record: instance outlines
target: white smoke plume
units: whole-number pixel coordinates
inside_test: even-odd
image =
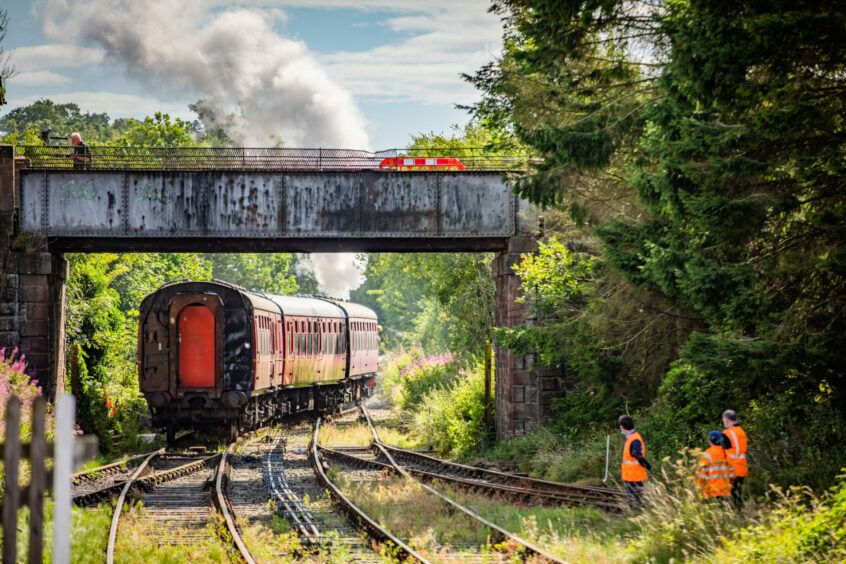
[[[359,287],[365,280],[364,272],[366,265],[366,256],[353,253],[312,253],[300,264],[311,270],[314,274],[321,292],[330,297],[348,299],[351,291]]]
[[[370,148],[364,119],[350,94],[334,81],[309,52],[304,43],[283,37],[274,30],[274,24],[285,17],[279,10],[236,8],[222,8],[204,0],[46,0],[39,6],[43,30],[48,37],[65,42],[101,46],[106,52],[106,62],[117,63],[157,92],[184,99],[189,96],[203,99],[206,106],[230,125],[229,134],[240,143],[251,146],[283,145],[293,147]]]

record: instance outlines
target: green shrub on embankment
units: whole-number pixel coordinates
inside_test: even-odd
[[[402,351],[390,357],[383,368],[381,379],[382,388],[387,397],[398,409],[416,411],[422,402],[425,395],[434,389],[448,386],[456,380],[459,374],[459,366],[452,354],[426,355],[422,348],[415,347],[406,351]]]
[[[383,364],[381,382],[384,393],[394,406],[404,413],[404,419],[410,422],[410,431],[421,444],[432,448],[442,455],[452,457],[465,457],[475,453],[486,444],[489,429],[484,420],[484,366],[479,364],[470,369],[461,369],[456,359],[449,355],[426,356],[422,349],[412,349],[389,357]]]

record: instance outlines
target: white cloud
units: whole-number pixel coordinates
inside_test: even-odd
[[[37,86],[61,84],[67,83],[71,81],[70,77],[62,74],[47,70],[39,71],[26,71],[16,74],[9,80],[10,84],[25,86]]]
[[[46,44],[37,46],[19,47],[14,50],[12,61],[20,71],[31,71],[71,67],[79,67],[102,62],[105,54],[105,50],[74,45],[62,44]]]
[[[157,112],[165,112],[171,115],[185,119],[192,119],[196,117],[183,103],[169,102],[150,97],[107,92],[85,91],[76,91],[48,95],[50,99],[57,103],[77,103],[82,111],[97,113],[107,112],[111,117],[128,117],[141,118]],[[9,109],[29,105],[46,96],[40,95],[35,95],[16,99]]]
[[[417,13],[390,18],[382,23],[397,32],[414,33],[413,37],[394,43],[380,46],[364,52],[341,51],[324,55],[321,59],[338,79],[356,95],[431,104],[455,103],[466,104],[476,100],[478,95],[474,88],[459,77],[461,73],[471,74],[498,55],[501,50],[501,24],[498,18],[486,11],[487,3],[479,0],[464,2],[420,2],[409,0],[391,5],[394,10],[406,9]],[[377,0],[372,0],[364,4],[376,6],[382,4]]]

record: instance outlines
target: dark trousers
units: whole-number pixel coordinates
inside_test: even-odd
[[[642,506],[642,499],[645,482],[642,481],[638,482],[632,482],[624,481],[627,498],[630,508],[634,511],[639,510]]]
[[[743,508],[743,501],[742,494],[743,484],[746,477],[735,477],[732,481],[732,485],[731,494],[734,505],[739,510]]]

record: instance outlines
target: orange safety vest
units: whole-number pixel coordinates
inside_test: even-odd
[[[696,482],[705,498],[721,497],[730,495],[732,486],[731,481],[735,476],[734,469],[729,465],[725,450],[722,446],[711,446],[705,452],[699,462],[696,474]]]
[[[747,451],[747,436],[745,432],[739,425],[735,424],[725,429],[724,433],[729,437],[732,447],[726,451],[729,463],[735,471],[736,477],[747,477],[749,474],[747,459],[746,455]]]
[[[631,455],[630,449],[631,445],[634,440],[640,440],[642,447],[642,456],[646,456],[645,444],[642,438],[638,432],[633,432],[627,438],[624,446],[622,462],[621,468],[622,480],[626,482],[639,482],[646,481],[648,477],[646,469]]]

